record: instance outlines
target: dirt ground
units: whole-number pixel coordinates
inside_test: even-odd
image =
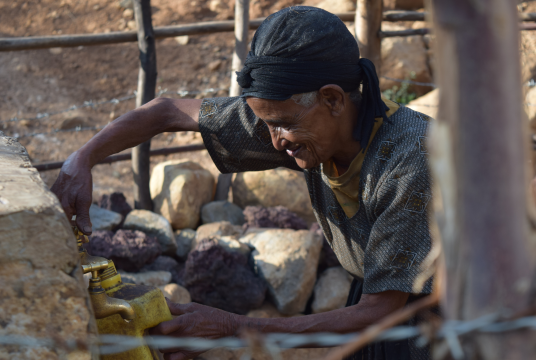
[[[137,43],[127,43],[114,45],[36,50],[0,53],[0,130],[11,136],[18,134],[21,143],[26,146],[33,163],[63,160],[89,140],[97,131],[67,132],[29,136],[29,134],[50,132],[61,128],[102,126],[135,107],[135,100],[80,109],[36,120],[28,120],[40,113],[51,113],[90,101],[97,102],[132,95],[136,89],[139,65]],[[14,0],[0,2],[0,37],[93,33],[128,30],[132,27],[132,11],[128,11],[128,1],[80,0]],[[234,39],[232,32],[200,36],[190,36],[187,45],[181,45],[173,38],[157,41],[158,90],[181,91],[197,91],[210,88],[225,89],[204,96],[227,96],[230,83],[230,70]],[[154,26],[160,26],[231,18],[234,14],[233,1],[167,0],[152,0]],[[113,191],[123,191],[132,204],[132,177],[129,160],[109,165],[99,165],[94,168],[94,198]],[[199,133],[166,133],[153,138],[152,149],[202,142]],[[252,2],[251,17],[259,17],[301,1],[291,0],[264,0]],[[165,160],[187,158],[199,162],[217,176],[218,172],[205,151],[152,158],[152,165]],[[48,187],[54,183],[59,170],[40,173]],[[4,122],[14,117],[22,120],[13,122]]]

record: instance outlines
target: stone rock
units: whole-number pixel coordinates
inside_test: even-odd
[[[190,253],[186,262],[184,276],[185,287],[190,291],[192,301],[239,314],[246,314],[249,310],[260,307],[265,299],[266,289],[266,283],[254,273],[248,265],[248,258],[237,252],[229,252],[211,240],[205,240],[198,245],[195,250]]]
[[[320,275],[314,288],[314,299],[312,305],[312,313],[320,313],[342,308],[346,305],[346,303],[350,289],[352,280],[351,276],[341,267],[331,267],[326,270]]]
[[[94,204],[91,204],[89,214],[92,225],[93,231],[114,230],[122,223],[123,217],[118,213],[104,209]]]
[[[128,203],[123,193],[119,192],[115,192],[109,195],[104,193],[99,200],[99,207],[108,210],[121,214],[124,218],[132,211],[132,207]]]
[[[195,242],[196,235],[196,231],[192,229],[184,229],[175,231],[175,239],[177,246],[176,257],[181,261],[186,261],[188,254],[191,250],[193,246],[192,246]]]
[[[133,9],[127,8],[123,11],[122,17],[123,15],[123,18],[131,20],[134,16],[134,12]]]
[[[224,236],[230,236],[238,238],[242,232],[242,227],[233,225],[227,221],[223,221],[219,222],[211,223],[199,226],[196,233],[196,238],[192,245],[191,249],[193,250],[201,241],[201,240],[206,239]]]
[[[236,205],[227,201],[214,201],[204,205],[201,210],[201,217],[204,224],[222,221],[228,221],[234,225],[241,225],[245,223],[244,217],[243,210]]]
[[[159,243],[154,236],[149,236],[140,231],[124,230],[119,230],[114,234],[109,231],[100,231],[94,232],[90,238],[90,242],[85,246],[89,254],[96,256],[101,256],[113,260],[117,268],[129,271],[138,271],[145,265],[151,263],[161,254],[161,249]]]
[[[314,232],[304,230],[272,229],[261,232],[248,234],[239,241],[252,245],[255,249],[252,253],[258,271],[268,284],[268,290],[275,305],[280,312],[287,315],[291,315],[303,312],[314,287],[319,257],[323,239]]]
[[[142,285],[155,286],[157,287],[166,285],[170,283],[172,276],[170,272],[166,271],[151,271],[135,273],[131,273],[120,270],[118,271],[121,276],[123,282],[128,283],[132,283],[138,285]]]
[[[51,54],[58,55],[62,53],[63,52],[63,48],[59,47],[53,47],[48,49]],[[76,127],[78,126],[73,126]],[[82,127],[81,125],[80,127]]]
[[[60,129],[63,130],[74,129],[78,127],[80,128],[87,127],[89,126],[89,122],[85,118],[78,116],[73,117],[67,118],[62,121],[60,125]]]
[[[220,60],[216,60],[212,61],[207,64],[207,68],[211,71],[216,71],[221,67],[222,63],[222,61]]]
[[[95,256],[101,256],[114,261],[116,268],[128,271],[138,271],[144,266],[153,262],[161,253],[160,245],[155,237],[147,235],[141,231],[119,230],[114,234],[109,231],[95,231],[90,237],[90,241],[84,245],[89,254]]]
[[[170,272],[172,276],[171,281],[175,283],[182,283],[182,278],[181,274],[183,267],[174,259],[168,256],[159,256],[155,261],[146,265],[140,270],[141,272],[156,271],[166,271]]]
[[[196,228],[199,222],[199,216],[201,207],[212,200],[215,182],[211,173],[193,161],[175,160],[158,163],[153,170],[150,181],[150,189],[154,204],[154,211],[163,216],[170,222],[174,229],[192,228]]]
[[[1,285],[0,306],[0,332],[2,336],[26,336],[38,338],[48,338],[53,337],[60,343],[74,338],[86,343],[97,334],[94,316],[80,266],[76,243],[70,224],[56,197],[44,183],[36,169],[32,167],[28,154],[23,146],[13,138],[7,137],[0,131],[0,218],[0,281]],[[65,350],[60,346],[47,346],[43,344],[35,344],[33,348],[13,346],[0,345],[0,359],[66,359],[74,355],[78,359],[90,360],[92,356],[89,350],[79,350],[76,354]]]
[[[240,253],[248,257],[252,249],[246,244],[242,243],[233,236],[217,236],[208,238],[227,251],[236,252]]]
[[[407,107],[427,115],[435,119],[437,118],[439,101],[439,89],[435,89],[427,94],[412,101],[407,105]]]
[[[399,89],[402,83],[387,79],[382,76],[403,80],[406,79],[419,82],[432,83],[432,77],[428,63],[428,59],[427,50],[421,36],[410,36],[406,37],[390,37],[382,39],[382,56],[380,86],[382,91],[393,88],[396,85]],[[421,96],[434,89],[430,87],[410,85],[407,92],[415,92],[417,96]]]
[[[242,208],[249,206],[261,206],[268,207],[283,206],[285,207],[310,223],[314,222],[315,220],[311,204],[309,192],[302,173],[296,171],[283,168],[256,172],[246,172],[236,174],[232,184],[233,202]]]
[[[183,35],[181,36],[177,36],[175,37],[175,41],[180,45],[187,45],[189,41],[189,36],[187,35]]]
[[[300,230],[308,228],[306,221],[302,219],[294,213],[282,206],[270,207],[266,208],[261,206],[247,206],[244,210],[244,216],[246,220],[247,226],[265,228],[280,228]]]
[[[187,289],[179,285],[174,283],[170,283],[170,284],[159,286],[160,289],[164,295],[166,297],[170,300],[175,303],[182,304],[191,303],[191,298],[190,294]]]
[[[148,235],[156,237],[160,244],[162,253],[165,255],[174,256],[177,249],[172,227],[171,226],[167,219],[162,216],[147,210],[134,210],[129,213],[125,219],[123,226],[124,229],[140,230]]]

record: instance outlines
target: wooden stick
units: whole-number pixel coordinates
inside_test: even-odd
[[[380,76],[381,58],[381,39],[379,35],[381,30],[383,0],[357,0],[357,6],[355,16],[355,31],[356,37],[362,57],[371,60],[375,65],[378,76]]]
[[[235,49],[233,55],[231,73],[231,83],[229,95],[232,96],[238,96],[242,94],[242,89],[238,84],[236,78],[236,72],[241,70],[243,68],[247,56],[249,24],[249,0],[235,0]],[[216,201],[227,200],[232,180],[233,174],[221,174],[218,176],[218,180],[214,200]]]
[[[15,51],[61,47],[91,46],[131,42],[137,41],[137,33],[134,31],[126,32],[115,32],[96,34],[82,34],[49,36],[0,38],[0,52],[9,51]],[[154,35],[156,39],[180,36],[185,35],[198,35],[222,32],[229,32],[234,31],[234,20],[222,21],[201,22],[183,25],[160,27],[154,29]],[[388,11],[383,13],[383,21],[424,21],[425,13],[416,12]],[[355,12],[334,14],[344,21],[354,21],[355,17]],[[520,21],[536,21],[536,13],[520,13]],[[265,18],[251,20],[248,28],[253,30],[258,28]]]
[[[149,151],[149,156],[163,156],[178,153],[203,150],[207,149],[203,143],[200,144],[194,144],[182,146],[166,148],[157,149]],[[124,154],[120,154],[109,156],[102,160],[96,164],[108,164],[116,162],[121,161],[131,160],[133,154],[129,153]],[[39,171],[47,171],[51,170],[60,169],[63,165],[65,161],[60,161],[56,162],[49,162],[33,165]]]
[[[137,31],[129,31],[127,32],[115,32],[96,34],[84,34],[28,37],[0,38],[0,51],[13,51],[62,47],[92,46],[130,42],[137,41]],[[229,32],[234,31],[235,20],[221,21],[201,22],[182,25],[160,27],[154,28],[154,37],[157,39],[187,35],[198,35],[222,32]],[[355,12],[335,14],[344,21],[354,21]],[[260,18],[249,21],[249,29],[257,29],[265,18]]]
[[[383,12],[383,21],[395,22],[398,21],[425,21],[426,13],[422,12],[412,11],[398,11],[387,11]]]
[[[249,0],[235,0],[235,47],[232,62],[231,77],[230,96],[238,96],[243,92],[236,80],[236,71],[240,71],[243,67],[246,59],[248,43],[249,21]]]
[[[430,30],[427,28],[422,28],[418,29],[409,29],[393,31],[380,31],[380,38],[393,37],[401,37],[418,35],[422,35],[429,34]]]
[[[150,0],[133,0],[134,10],[137,27],[138,37],[138,45],[140,53],[140,67],[138,81],[138,88],[136,100],[136,107],[140,107],[155,98],[155,94],[157,74],[156,67],[156,55],[155,40],[152,25]],[[132,166],[134,181],[134,204],[136,209],[152,210],[153,206],[149,188],[150,172],[150,140],[133,148],[132,153]]]

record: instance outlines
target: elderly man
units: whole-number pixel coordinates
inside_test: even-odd
[[[193,100],[159,98],[115,120],[67,160],[53,188],[69,217],[76,214],[78,227],[88,234],[92,232],[88,214],[92,191],[91,167],[107,156],[141,143],[162,132],[179,131],[200,131],[208,151],[221,173],[263,170],[282,167],[303,171],[316,217],[329,243],[343,266],[355,279],[345,308],[325,313],[290,318],[252,319],[197,304],[180,305],[169,303],[172,313],[180,316],[155,328],[155,334],[212,338],[237,335],[241,329],[250,328],[262,332],[296,333],[329,332],[346,333],[359,331],[418,297],[432,292],[432,281],[423,265],[431,246],[428,224],[427,205],[431,197],[430,180],[426,156],[425,138],[430,119],[426,116],[381,98],[378,81],[373,64],[360,56],[356,41],[337,17],[325,11],[310,7],[291,7],[269,16],[255,34],[244,69],[238,75],[238,82],[244,90],[242,97]],[[351,357],[357,359],[428,359],[428,349],[415,346],[413,339],[372,344]],[[193,352],[176,349],[166,354],[166,359],[185,359],[195,356]]]

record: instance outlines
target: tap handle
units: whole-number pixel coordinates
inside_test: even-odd
[[[71,226],[73,232],[79,245],[81,245],[82,243],[86,243],[90,241],[89,240],[88,236],[84,234],[79,230],[77,226]]]
[[[103,260],[101,261],[93,262],[87,265],[82,265],[83,273],[86,273],[91,272],[92,274],[92,278],[94,279],[98,278],[98,271],[101,270],[108,268],[109,262],[108,264],[108,260]]]

